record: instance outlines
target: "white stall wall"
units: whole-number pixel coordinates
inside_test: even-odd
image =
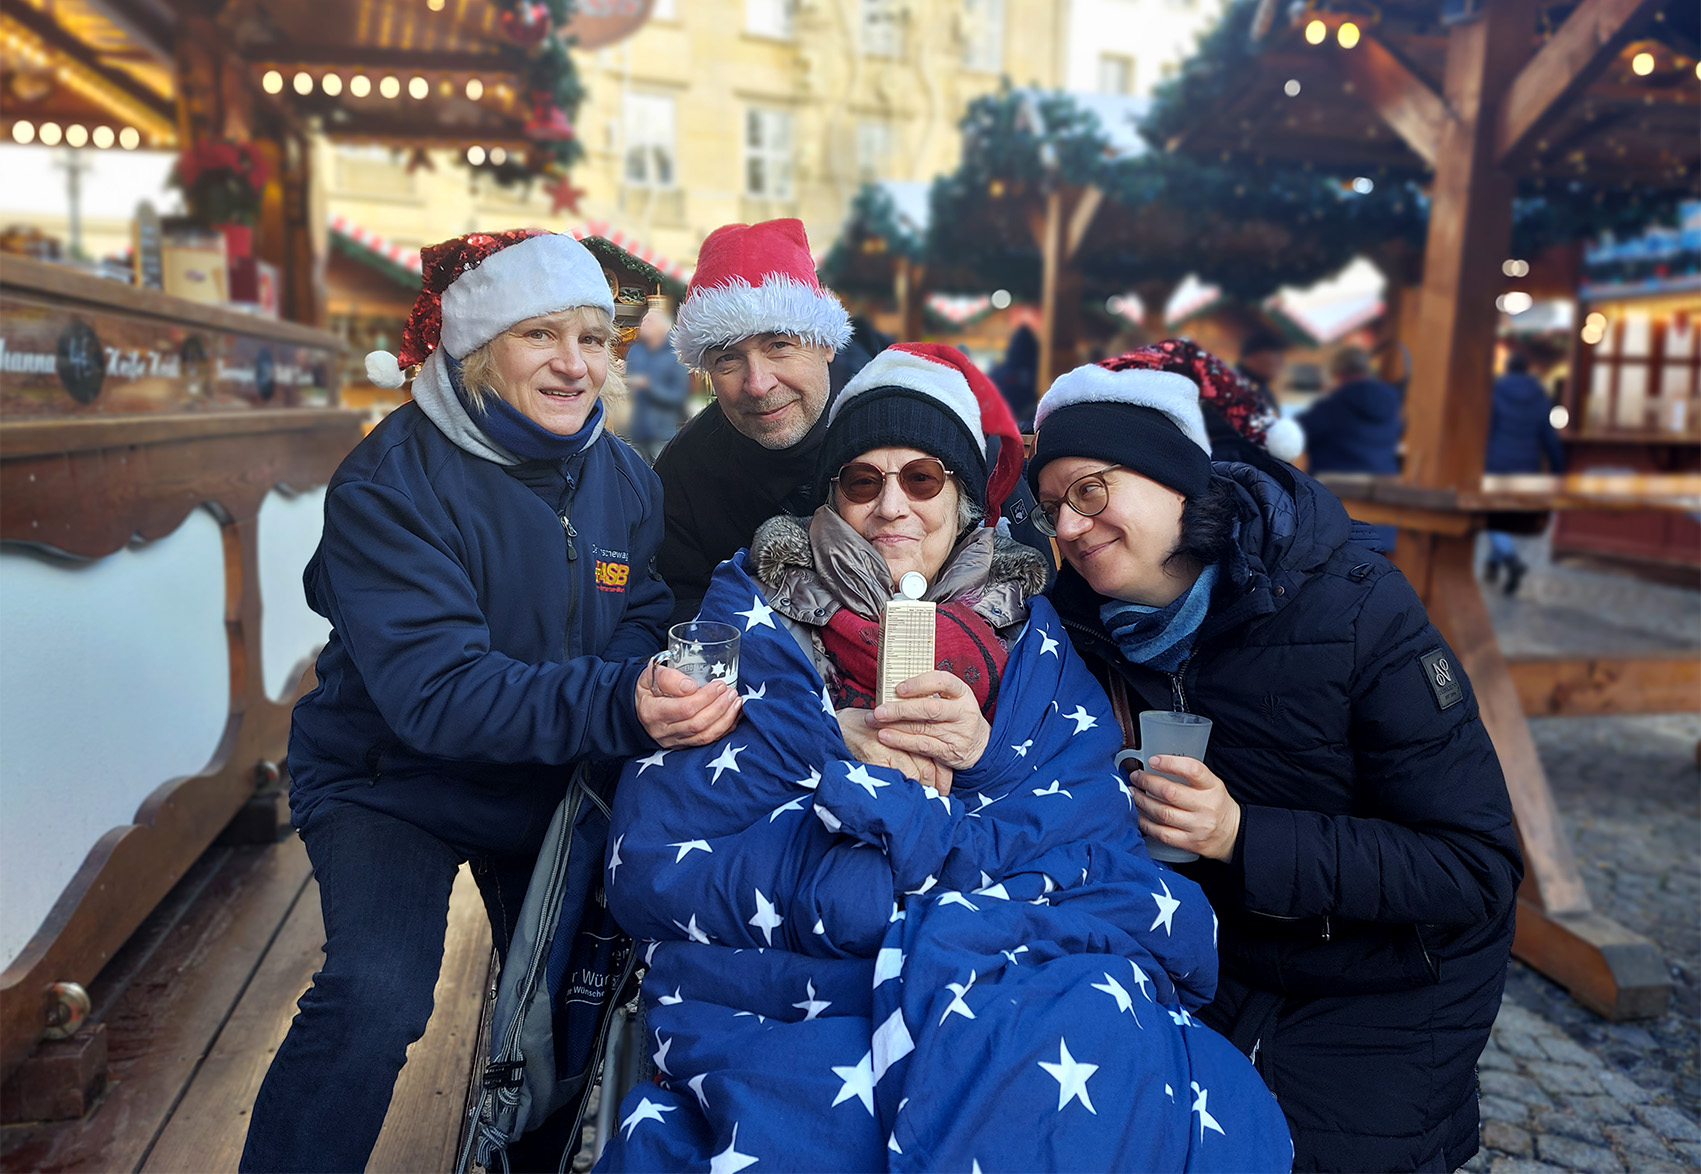
[[[0,968],[10,963],[37,929],[97,839],[111,828],[131,823],[141,802],[164,781],[201,772],[209,763],[228,718],[230,669],[224,619],[224,558],[218,523],[206,510],[196,510],[167,538],[77,565],[16,551],[0,551]]]
[[[290,699],[299,681],[303,660],[328,638],[330,623],[307,607],[302,582],[303,570],[318,544],[322,530],[325,489],[321,487],[306,494],[294,495],[274,490],[262,503],[258,518],[258,558],[262,612],[261,638],[263,675],[267,695],[279,703]]]

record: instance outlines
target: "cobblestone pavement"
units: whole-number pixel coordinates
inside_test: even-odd
[[[1472,1172],[1701,1170],[1701,878],[1701,770],[1696,769],[1701,716],[1550,718],[1531,721],[1531,728],[1595,907],[1658,944],[1674,979],[1671,1007],[1660,1019],[1614,1025],[1578,1005],[1561,987],[1514,961],[1501,1014],[1480,1065],[1484,1150],[1465,1167]],[[1525,553],[1533,568],[1520,595],[1510,600],[1492,591],[1488,603],[1504,649],[1510,653],[1646,652],[1701,648],[1701,596],[1695,590],[1651,584],[1611,572],[1551,564],[1540,546]]]

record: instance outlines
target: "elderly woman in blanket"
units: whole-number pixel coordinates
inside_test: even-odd
[[[1020,441],[996,389],[954,348],[905,344],[880,353],[833,403],[816,478],[822,505],[810,519],[774,518],[715,576],[700,616],[738,625],[743,718],[731,735],[703,749],[666,749],[629,764],[618,791],[606,871],[609,905],[645,947],[646,1046],[657,1076],[626,1096],[601,1169],[950,1170],[1287,1170],[1293,1154],[1281,1113],[1246,1058],[1191,1015],[1216,988],[1215,920],[1198,887],[1145,855],[1126,782],[1111,766],[1121,738],[1105,694],[1079,659],[1041,590],[1047,569],[1038,554],[981,525],[1020,473]],[[937,609],[936,670],[910,678],[894,702],[874,707],[880,610],[909,571],[921,574]]]

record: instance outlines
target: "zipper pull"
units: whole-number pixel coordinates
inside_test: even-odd
[[[577,557],[576,545],[574,539],[578,536],[576,531],[567,515],[564,513],[559,515],[567,537],[567,553],[570,561],[576,561]]]
[[[1329,916],[1325,914],[1323,917],[1323,924],[1321,936],[1321,940],[1326,943],[1331,942],[1331,930]]]

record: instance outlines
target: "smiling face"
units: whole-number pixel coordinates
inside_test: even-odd
[[[879,495],[866,505],[847,501],[834,485],[835,507],[840,516],[879,551],[896,583],[909,571],[918,571],[932,584],[956,542],[960,517],[959,490],[954,477],[947,477],[945,486],[935,497],[924,501],[911,500],[905,493],[898,477],[886,477]],[[910,461],[928,458],[931,454],[907,447],[881,447],[854,458],[884,472],[897,473]]]
[[[591,413],[608,373],[611,331],[596,312],[587,308],[576,308],[522,320],[488,343],[495,374],[493,390],[506,402],[542,428],[561,436],[579,432]]]
[[[1180,541],[1182,511],[1186,499],[1181,493],[1123,467],[1118,465],[1102,475],[1108,492],[1104,510],[1086,518],[1065,503],[1059,507],[1056,526],[1058,547],[1063,556],[1097,593],[1108,597],[1153,606],[1166,606],[1190,586],[1197,576],[1198,567],[1166,566],[1165,561]],[[1048,462],[1040,473],[1038,499],[1042,505],[1064,502],[1070,486],[1078,479],[1103,470],[1107,463],[1100,458],[1066,457]]]
[[[795,334],[764,334],[707,350],[703,361],[723,413],[738,431],[771,451],[788,448],[800,442],[821,416],[829,393],[828,365],[834,352],[827,346],[803,344]]]

